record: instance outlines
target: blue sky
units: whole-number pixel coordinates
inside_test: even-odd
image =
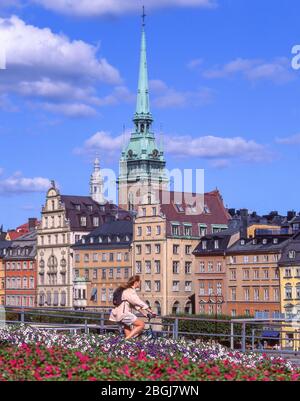
[[[245,207],[263,213],[274,210],[284,213],[292,208],[298,211],[299,190],[297,185],[300,142],[299,116],[300,112],[300,71],[291,69],[292,47],[300,42],[298,17],[300,9],[299,0],[246,0],[242,1],[224,0],[146,0],[145,4],[148,16],[146,24],[151,103],[157,137],[163,131],[168,168],[205,168],[205,191],[219,187],[226,205],[238,208]],[[5,0],[0,7],[0,43],[5,43],[7,70],[0,70],[0,222],[7,228],[13,228],[33,216],[39,217],[49,180],[55,178],[64,194],[88,195],[91,163],[97,151],[100,155],[102,167],[118,169],[123,126],[130,130],[134,113],[139,61],[141,1],[101,0],[74,1],[71,9],[65,0]]]

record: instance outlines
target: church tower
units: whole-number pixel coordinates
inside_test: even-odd
[[[141,47],[139,76],[136,111],[133,120],[135,126],[135,130],[131,135],[128,145],[123,148],[119,164],[119,177],[118,182],[119,206],[127,210],[135,210],[139,204],[153,203],[158,200],[158,191],[162,189],[167,189],[168,183],[168,179],[165,172],[166,161],[165,161],[163,149],[157,146],[152,128],[153,118],[150,110],[148,77],[146,43],[145,26],[145,13],[143,13],[143,17]]]
[[[100,163],[98,157],[95,159],[94,166],[94,170],[92,174],[91,173],[90,184],[90,195],[94,201],[95,201],[100,204],[106,203],[103,194],[103,179],[101,173],[100,167]]]

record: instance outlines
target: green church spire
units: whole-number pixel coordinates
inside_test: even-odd
[[[145,29],[145,11],[143,6],[142,25],[142,30],[141,49],[140,60],[139,79],[138,88],[137,101],[136,112],[134,117],[134,121],[137,127],[139,132],[144,132],[144,128],[150,129],[149,128],[153,120],[150,112],[149,91],[148,77],[147,60],[146,40]],[[144,124],[144,123],[146,123],[146,128]]]

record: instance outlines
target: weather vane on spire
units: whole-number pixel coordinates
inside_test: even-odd
[[[147,15],[145,13],[145,6],[143,6],[142,22],[142,24],[143,28],[145,25],[145,18]]]

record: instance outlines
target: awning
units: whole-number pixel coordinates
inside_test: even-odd
[[[267,338],[271,338],[275,339],[280,337],[280,332],[273,330],[266,330],[262,332],[261,337]]]

